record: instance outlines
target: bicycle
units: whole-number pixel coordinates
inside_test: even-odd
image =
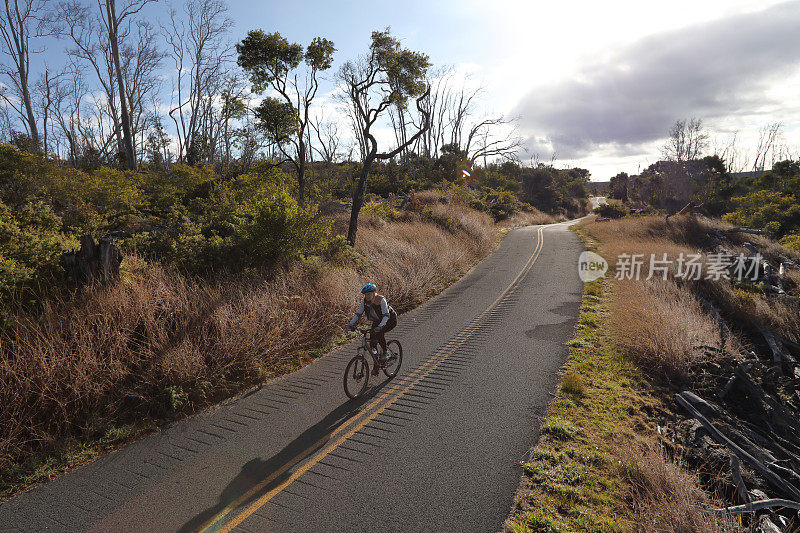
[[[380,369],[390,379],[396,376],[402,363],[402,347],[399,341],[391,340],[387,342],[387,356],[385,360],[380,360],[370,347],[368,338],[369,330],[359,330],[363,337],[361,346],[357,350],[357,354],[347,363],[343,379],[344,388],[345,392],[350,399],[355,399],[362,395],[368,386],[370,370],[366,354],[369,353],[372,357],[373,362],[372,375],[378,375]]]

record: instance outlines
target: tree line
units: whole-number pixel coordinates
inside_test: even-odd
[[[334,68],[335,43],[321,35],[305,45],[291,42],[279,33],[251,29],[240,43],[231,42],[232,19],[223,0],[189,0],[168,8],[168,16],[156,24],[151,22],[155,0],[66,0],[56,3],[43,0],[5,0],[5,12],[0,20],[5,56],[0,123],[0,139],[77,168],[96,169],[103,165],[135,170],[144,165],[163,168],[173,163],[212,164],[215,168],[246,172],[256,160],[268,160],[290,167],[298,182],[297,195],[301,205],[306,200],[308,168],[321,160],[329,166],[340,161],[357,161],[360,170],[352,191],[352,218],[347,240],[355,242],[358,213],[362,205],[372,164],[395,159],[407,168],[422,158],[437,158],[445,150],[464,152],[472,165],[514,155],[521,143],[511,121],[502,116],[479,116],[475,109],[483,88],[461,83],[453,68],[433,69],[427,54],[407,49],[388,29],[373,32],[367,52]],[[324,116],[324,108],[316,103],[323,75],[342,89],[334,96],[346,121]],[[65,64],[56,70],[45,63],[36,77],[30,63],[51,41],[65,46]],[[380,146],[373,130],[389,125],[395,136],[393,146]]]
[[[735,132],[727,142],[712,145],[709,134],[700,119],[676,120],[662,149],[662,159],[634,175],[622,172],[610,179],[608,196],[636,205],[650,207],[673,213],[692,201],[706,214],[719,217],[736,224],[763,229],[772,237],[800,250],[800,157],[786,146],[782,138],[782,124],[778,122],[767,123],[759,129],[757,142],[752,151],[740,146]]]

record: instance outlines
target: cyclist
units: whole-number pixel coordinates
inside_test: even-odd
[[[361,291],[364,297],[355,315],[350,321],[348,325],[351,330],[355,330],[355,326],[366,310],[366,317],[372,321],[370,342],[371,348],[374,353],[378,344],[381,346],[382,352],[379,357],[381,361],[385,361],[386,357],[386,346],[385,333],[393,329],[397,323],[397,314],[393,308],[389,306],[385,297],[377,293],[376,284],[368,283],[363,287]]]

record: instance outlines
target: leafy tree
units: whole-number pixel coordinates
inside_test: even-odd
[[[309,120],[309,109],[318,89],[318,73],[327,70],[331,67],[335,50],[333,42],[317,36],[305,49],[300,44],[291,43],[277,32],[268,34],[260,30],[251,30],[243,41],[236,46],[238,54],[238,64],[249,73],[255,92],[263,92],[268,89],[274,89],[281,98],[266,97],[256,110],[259,123],[279,149],[288,162],[292,163],[297,174],[299,200],[303,204],[306,185],[305,174],[309,147],[306,143]],[[298,78],[298,69],[303,61],[307,67],[302,77],[303,83]]]
[[[610,179],[610,197],[616,199],[622,200],[623,202],[628,200],[628,194],[629,176],[626,172],[621,172]]]
[[[353,194],[353,200],[347,238],[351,246],[355,243],[359,213],[364,201],[368,176],[372,165],[376,161],[391,159],[413,144],[430,126],[430,113],[422,105],[422,101],[430,94],[430,88],[426,81],[427,73],[430,63],[427,55],[403,48],[399,40],[392,36],[389,27],[383,31],[372,31],[369,53],[355,62],[349,61],[342,66],[338,74],[338,79],[344,86],[347,100],[354,111],[359,137],[364,145],[364,154],[357,184]],[[392,150],[378,153],[378,143],[371,129],[391,105],[405,110],[410,98],[416,99],[416,106],[421,118],[419,130]]]

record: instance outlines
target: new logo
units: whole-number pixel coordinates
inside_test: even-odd
[[[585,251],[580,254],[578,272],[580,279],[584,282],[591,282],[604,276],[608,269],[608,264],[603,257],[596,253],[589,251]]]

